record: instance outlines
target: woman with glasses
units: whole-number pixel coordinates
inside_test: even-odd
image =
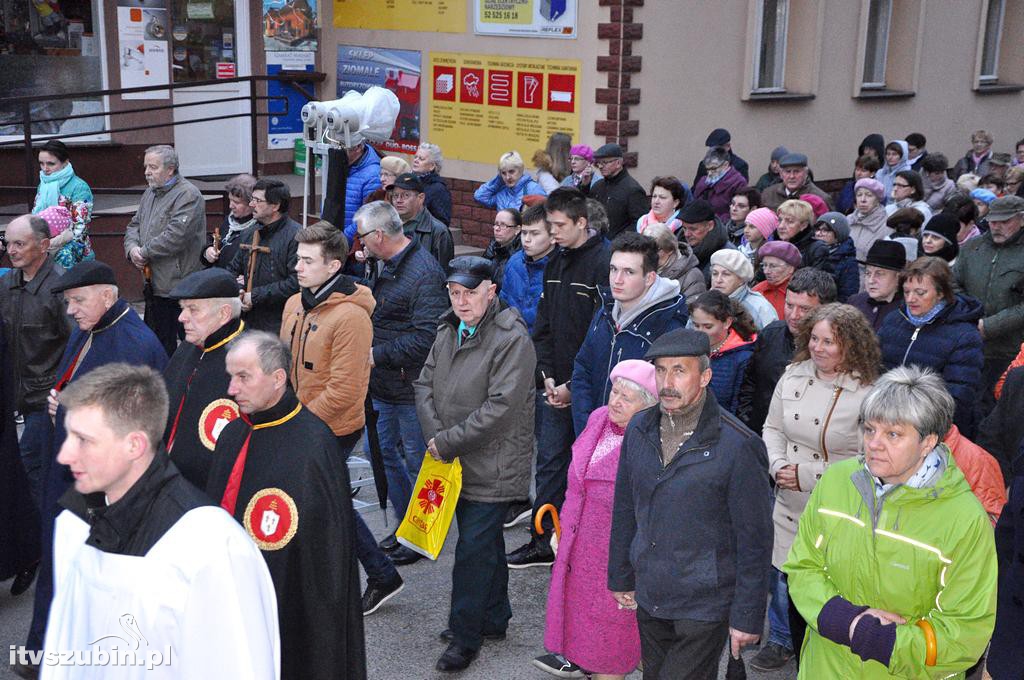
[[[561,185],[577,188],[584,186],[589,187],[601,178],[600,172],[596,171],[594,164],[593,149],[585,144],[571,146],[569,160],[570,173],[562,180]]]
[[[885,207],[887,217],[899,209],[908,207],[918,210],[924,217],[925,225],[932,218],[932,210],[924,200],[924,190],[922,176],[913,170],[905,170],[897,173],[893,179],[890,200]]]
[[[493,226],[493,238],[484,253],[483,257],[495,263],[495,271],[493,282],[498,284],[500,288],[505,266],[514,253],[522,249],[520,234],[523,222],[519,210],[507,209],[500,211],[496,214]]]
[[[746,186],[735,193],[730,201],[728,218],[725,223],[731,242],[738,246],[744,243],[744,230],[746,219],[750,212],[762,206],[760,194],[754,187]]]
[[[729,152],[724,147],[715,147],[708,151],[703,161],[707,174],[701,177],[693,189],[693,197],[704,199],[710,203],[718,219],[724,221],[729,218],[729,206],[734,194],[747,185],[747,180],[731,165]]]
[[[992,153],[993,136],[985,130],[977,130],[971,134],[971,149],[958,161],[954,167],[952,176],[954,180],[958,180],[962,175],[970,173],[980,177],[986,175],[991,171],[990,164]]]
[[[774,308],[779,319],[785,319],[785,304],[786,292],[790,279],[801,263],[801,255],[799,249],[795,246],[785,241],[771,241],[763,245],[758,252],[758,259],[765,280],[754,286],[753,290],[763,296]]]

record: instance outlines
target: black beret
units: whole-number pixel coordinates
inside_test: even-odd
[[[419,176],[414,173],[410,172],[408,173],[404,173],[398,176],[395,181],[393,187],[405,190],[414,191],[418,193],[424,193],[424,187],[422,181]]]
[[[450,273],[446,281],[457,283],[469,288],[475,288],[485,280],[493,281],[495,273],[494,263],[490,260],[477,256],[466,255],[457,257],[449,262]]]
[[[715,213],[713,208],[709,202],[703,199],[697,199],[687,203],[683,208],[679,215],[680,221],[690,224],[696,224],[711,221],[715,219]]]
[[[710,133],[707,138],[705,144],[708,147],[712,147],[723,146],[731,141],[731,136],[728,130],[721,128],[717,128]]]
[[[70,289],[94,285],[117,285],[117,281],[113,271],[110,266],[97,260],[86,260],[76,265],[64,273],[51,288],[52,293],[60,292]]]
[[[239,297],[239,286],[234,276],[224,269],[216,267],[194,272],[184,278],[169,291],[168,298],[177,300],[188,299],[202,299]]]
[[[614,143],[609,143],[603,145],[596,150],[593,155],[594,159],[613,158],[622,158],[624,154],[621,145]]]
[[[692,329],[680,328],[662,335],[651,345],[644,358],[648,360],[652,360],[661,357],[706,356],[710,355],[710,340],[707,334]]]

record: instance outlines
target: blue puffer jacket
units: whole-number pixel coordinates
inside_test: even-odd
[[[344,232],[348,239],[350,246],[353,241],[356,229],[352,219],[356,211],[363,205],[370,194],[381,188],[380,177],[380,157],[374,148],[365,144],[365,152],[356,164],[350,167],[346,184],[345,205]]]
[[[859,267],[856,258],[856,248],[852,239],[848,238],[839,243],[829,247],[828,259],[832,266],[832,274],[836,282],[839,302],[845,302],[850,297],[858,293],[860,285],[860,276]]]
[[[609,374],[615,365],[626,359],[642,359],[653,342],[664,333],[686,326],[689,317],[685,299],[680,296],[678,281],[658,277],[638,305],[641,310],[614,318],[614,300],[609,288],[599,287],[602,304],[596,311],[584,341],[575,359],[571,385],[573,421],[577,434],[582,432],[592,412],[607,403],[610,393]],[[626,322],[620,329],[620,321]]]
[[[750,360],[754,351],[756,335],[745,341],[735,330],[730,330],[730,334],[721,349],[711,356],[712,379],[709,386],[719,405],[725,410],[735,415],[738,409],[740,389]]]
[[[524,251],[518,250],[511,257],[505,266],[499,298],[508,305],[517,308],[525,321],[532,336],[537,307],[543,288],[543,274],[549,255],[536,260],[528,259]]]
[[[902,365],[914,365],[931,368],[941,376],[956,403],[954,422],[966,438],[974,438],[977,424],[976,406],[979,400],[983,361],[982,340],[976,324],[982,316],[982,307],[979,301],[969,296],[957,295],[955,302],[944,309],[929,323],[916,330],[909,320],[905,305],[887,316],[878,332],[885,370]]]
[[[474,193],[474,199],[479,203],[487,207],[497,210],[513,209],[520,210],[525,195],[537,195],[546,196],[547,192],[528,173],[524,173],[514,188],[510,189],[506,186],[499,174],[486,183],[482,184]]]

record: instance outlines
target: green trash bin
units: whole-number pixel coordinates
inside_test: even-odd
[[[308,150],[303,139],[301,138],[295,140],[293,154],[293,174],[301,176],[305,175],[305,167]],[[317,155],[315,162],[317,171],[322,169],[323,160],[321,156]]]

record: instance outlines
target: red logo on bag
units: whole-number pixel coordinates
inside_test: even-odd
[[[440,507],[444,499],[445,490],[443,480],[435,478],[426,481],[423,487],[418,494],[419,504],[422,511],[426,514],[431,514],[436,508]]]

